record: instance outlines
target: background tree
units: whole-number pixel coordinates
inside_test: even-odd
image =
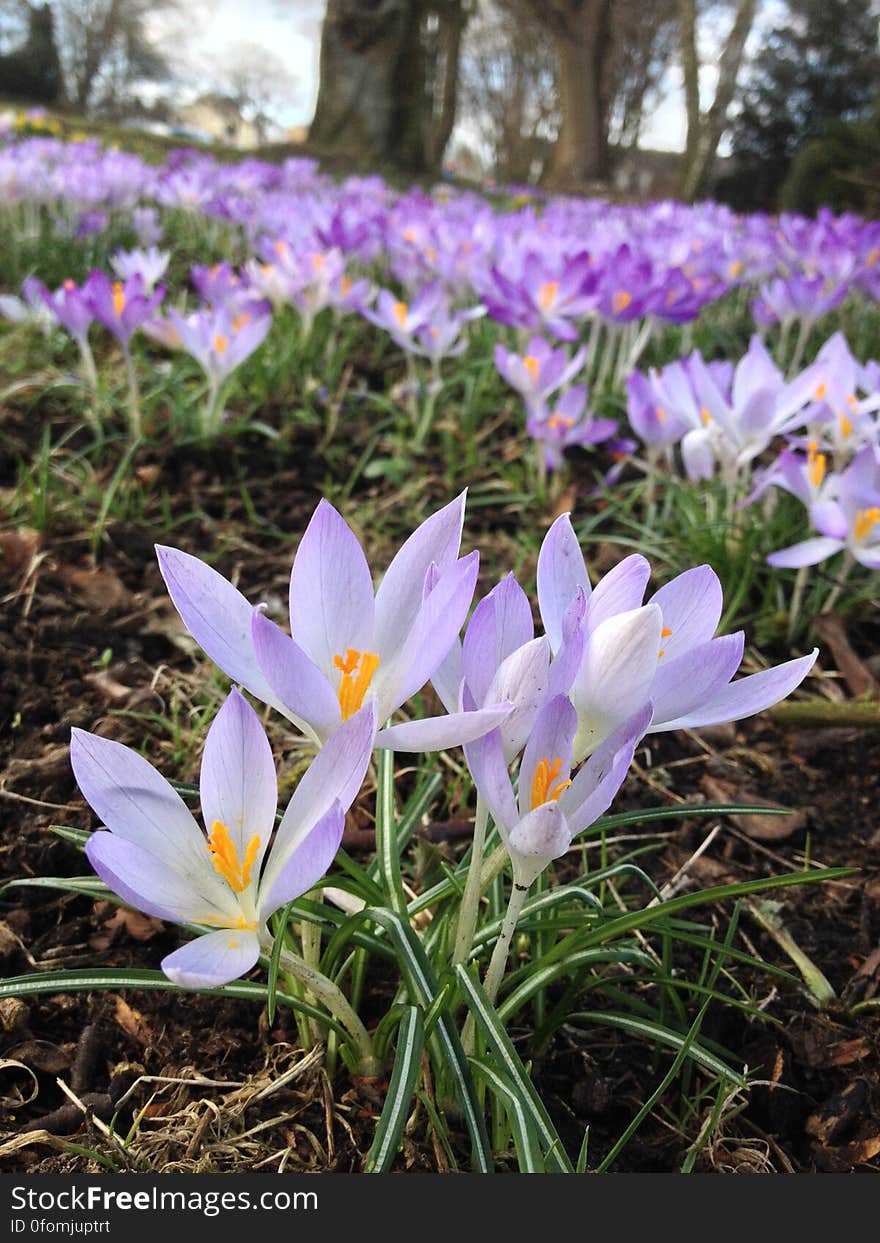
[[[678,0],[679,45],[684,88],[687,125],[686,149],[681,185],[681,195],[687,201],[694,200],[703,190],[722,135],[727,126],[728,112],[734,97],[747,39],[756,17],[757,0],[736,0],[732,24],[717,56],[717,82],[712,102],[704,109],[702,105],[700,87],[701,60],[699,53],[697,0]]]
[[[259,44],[245,41],[231,45],[228,51],[212,68],[216,89],[229,96],[236,104],[241,112],[254,120],[270,115],[279,107],[287,103],[296,92],[296,80],[281,57]]]
[[[328,0],[321,36],[319,92],[309,140],[325,149],[345,149],[412,173],[425,173],[438,165],[454,122],[461,34],[471,8],[465,0]]]
[[[732,128],[732,145],[737,173],[720,188],[733,204],[775,207],[797,151],[833,127],[839,159],[841,142],[846,141],[839,123],[851,123],[870,116],[880,81],[880,57],[878,53],[878,20],[880,8],[875,0],[789,0],[786,21],[771,31],[755,59],[745,88],[741,108]],[[864,143],[853,135],[859,151]],[[814,146],[811,162],[819,158]]]
[[[13,43],[13,49],[0,57],[0,92],[38,103],[51,104],[57,102],[62,90],[61,67],[54,32],[54,18],[50,6],[21,4],[13,9],[10,5],[6,10],[9,24],[6,28]]]

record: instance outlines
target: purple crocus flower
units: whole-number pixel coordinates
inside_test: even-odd
[[[564,450],[570,447],[595,445],[607,440],[619,430],[614,419],[594,419],[591,411],[587,409],[587,389],[583,386],[573,386],[560,397],[551,411],[546,406],[531,413],[526,426],[528,434],[543,447],[545,467],[549,471],[560,470],[564,464]]]
[[[585,251],[568,258],[549,258],[530,251],[523,258],[519,274],[513,277],[497,265],[490,270],[495,289],[488,288],[484,297],[490,315],[501,323],[538,330],[544,329],[562,341],[576,341],[579,332],[572,320],[581,320],[593,312],[595,305],[593,293],[597,277],[590,255]]]
[[[801,683],[815,662],[818,651],[732,682],[743,656],[744,633],[714,637],[723,607],[721,583],[709,565],[683,572],[655,593],[647,605],[641,604],[651,571],[649,563],[639,554],[626,558],[591,589],[588,572],[567,513],[548,530],[539,555],[537,576],[539,607],[552,650],[560,650],[566,613],[578,593],[586,595],[583,656],[569,693],[580,719],[574,747],[577,758],[590,753],[647,700],[654,704],[649,733],[719,724],[757,714],[785,697]]]
[[[420,329],[427,328],[440,305],[445,301],[445,295],[441,285],[435,283],[424,287],[411,302],[396,298],[388,289],[380,289],[377,296],[375,307],[362,307],[362,313],[368,320],[386,331],[400,348],[408,352],[422,352],[415,338]]]
[[[142,278],[145,292],[150,294],[164,274],[170,260],[170,252],[160,252],[156,246],[152,246],[148,249],[136,249],[129,251],[119,250],[110,259],[111,266],[119,279],[124,282],[137,274]]]
[[[25,323],[34,325],[50,332],[57,318],[43,296],[45,288],[40,281],[33,277],[27,277],[22,286],[22,294],[20,298],[13,295],[0,295],[0,316],[14,323]]]
[[[167,319],[176,331],[182,348],[194,358],[204,370],[212,387],[216,391],[227,377],[261,345],[271,327],[271,314],[243,311],[236,314],[227,307],[208,305],[189,315],[184,315],[172,308],[167,311]]]
[[[149,295],[144,280],[138,273],[123,281],[112,281],[106,273],[95,270],[88,277],[82,291],[88,306],[95,318],[107,328],[127,351],[132,337],[144,322],[152,316],[163,298],[165,290],[161,286]]]
[[[290,581],[290,638],[214,569],[192,556],[171,548],[157,547],[160,568],[172,599],[188,629],[215,663],[256,697],[276,708],[311,739],[322,744],[364,703],[376,701],[378,724],[382,724],[429,680],[458,636],[472,598],[478,567],[478,553],[458,559],[465,494],[428,518],[400,548],[376,592],[360,543],[340,515],[326,500],[320,501],[296,552]],[[462,712],[389,726],[378,734],[375,745],[405,751],[435,750],[462,744],[497,726],[510,712],[510,703],[480,711]]]
[[[71,761],[79,788],[106,828],[92,834],[85,847],[89,862],[108,887],[131,906],[163,920],[198,925],[207,932],[163,959],[161,968],[172,981],[185,988],[215,988],[243,975],[257,963],[266,921],[275,910],[311,889],[328,870],[341,842],[345,812],[358,792],[369,761],[375,727],[372,704],[354,715],[323,748],[299,783],[270,844],[275,825],[277,782],[270,746],[254,710],[236,690],[232,691],[209,729],[202,758],[200,788],[204,833],[174,789],[143,757],[119,743],[74,728],[71,745]]]
[[[809,510],[810,518],[819,535],[772,554],[767,558],[769,565],[780,568],[797,568],[816,564],[846,549],[853,558],[870,570],[880,570],[880,459],[874,447],[868,446],[859,452],[848,467],[835,478],[834,499],[826,499],[813,504]]]
[[[133,208],[131,215],[131,222],[140,247],[151,247],[157,245],[162,238],[163,232],[157,209],[150,206]]]
[[[580,348],[570,360],[564,348],[554,349],[541,336],[533,336],[529,342],[523,355],[506,349],[500,344],[496,345],[494,354],[496,366],[503,379],[521,395],[529,408],[536,408],[549,399],[552,393],[568,384],[583,368],[586,358],[586,349]]]
[[[651,720],[651,704],[647,704],[614,732],[571,779],[574,740],[578,729],[578,714],[567,698],[561,694],[550,699],[538,717],[525,748],[519,770],[518,795],[514,793],[500,730],[495,730],[465,748],[467,761],[477,789],[486,803],[512,861],[514,886],[526,890],[554,859],[564,855],[574,839],[606,811],[623,782],[637,744]]]

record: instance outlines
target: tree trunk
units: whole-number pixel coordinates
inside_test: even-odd
[[[427,6],[424,0],[328,0],[321,41],[319,93],[309,141],[326,149],[345,151],[416,174],[429,168],[428,149],[430,106],[426,86],[422,26]]]
[[[449,0],[440,17],[440,34],[442,49],[442,79],[440,85],[439,108],[431,135],[430,152],[432,165],[436,168],[440,166],[455,125],[458,96],[459,67],[462,39],[468,17],[461,0]]]
[[[756,0],[739,0],[734,22],[718,62],[718,80],[713,101],[706,114],[701,111],[699,97],[699,65],[696,47],[696,0],[679,0],[680,28],[680,41],[684,74],[687,115],[687,135],[684,172],[681,187],[682,198],[691,202],[703,189],[721,137],[726,126],[728,110],[733,98],[746,41],[755,19]]]
[[[608,155],[606,104],[604,99],[602,65],[609,48],[610,26],[610,0],[570,0],[563,13],[557,8],[558,19],[551,24],[557,61],[561,123],[547,180],[556,187],[575,189],[606,176]]]

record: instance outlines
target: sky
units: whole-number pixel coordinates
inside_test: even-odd
[[[174,31],[173,39],[179,43],[181,67],[213,66],[215,70],[245,42],[265,49],[284,62],[294,82],[287,103],[268,109],[276,120],[286,126],[301,126],[310,123],[317,93],[320,32],[326,0],[188,0],[184,7],[185,26]],[[641,140],[643,146],[667,150],[684,150],[685,120],[680,70],[673,68],[665,78],[663,98],[645,123]],[[710,99],[716,78],[712,52],[717,52],[718,31],[704,31],[702,90]],[[765,26],[778,7],[774,0],[764,0]],[[762,27],[760,20],[751,38],[752,48],[761,41]]]

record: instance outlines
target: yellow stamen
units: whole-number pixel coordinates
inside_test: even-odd
[[[430,264],[434,264],[438,258],[438,253],[435,247],[430,246],[425,253],[427,259]]]
[[[744,265],[741,260],[736,260],[729,265],[729,275],[732,279],[738,277],[742,272]]]
[[[275,270],[273,265],[269,263],[262,265],[261,270],[263,276],[268,277],[272,276]]]
[[[846,414],[842,413],[839,416],[839,428],[844,439],[849,438],[853,430],[853,422]]]
[[[401,328],[405,328],[408,315],[408,304],[403,301],[397,301],[394,307],[394,314]]]
[[[620,290],[615,292],[612,298],[612,308],[614,313],[618,314],[626,310],[632,300],[632,296],[627,290]]]
[[[658,657],[660,658],[664,657],[665,653],[665,649],[660,648],[658,652]]]
[[[261,838],[257,835],[253,835],[247,845],[243,862],[239,860],[238,855],[227,828],[222,821],[217,820],[213,822],[212,831],[207,843],[215,869],[226,881],[235,893],[241,893],[249,886],[253,867],[260,845]],[[239,922],[236,926],[249,928],[248,922]],[[243,921],[243,917],[238,918]]]
[[[75,282],[71,279],[67,278],[63,283],[63,288],[69,292],[75,288]]]
[[[351,277],[346,276],[342,278],[341,285],[343,296],[347,296],[351,290],[353,282]]]
[[[346,649],[344,657],[338,654],[334,656],[334,665],[343,674],[338,690],[338,698],[342,720],[346,720],[360,709],[373,677],[380,663],[380,659],[377,654],[369,652],[362,653],[355,649]]]
[[[542,284],[539,289],[538,294],[538,303],[542,310],[547,310],[553,305],[559,290],[559,281],[550,281]]]
[[[547,423],[549,429],[555,431],[560,428],[570,429],[574,426],[575,420],[567,416],[555,412],[548,420]]]
[[[523,363],[528,373],[533,384],[537,384],[539,372],[539,361],[534,355],[526,355],[523,359]]]
[[[222,334],[216,334],[213,341],[214,348],[216,353],[221,355],[225,353],[228,347],[229,343],[228,337]]]
[[[227,946],[231,949],[238,948],[239,944],[239,941],[235,939],[228,940]]]
[[[276,253],[280,256],[286,255],[288,248],[287,244],[284,240],[280,239],[274,243],[273,247]]]
[[[661,637],[665,638],[671,636],[673,632],[671,628],[667,627],[663,627],[661,630]]]
[[[232,328],[234,332],[238,332],[239,330],[250,322],[251,317],[250,313],[245,311],[236,315],[232,321]]]
[[[536,766],[533,778],[531,792],[531,810],[551,801],[556,801],[572,781],[560,778],[562,762],[561,757],[554,758],[552,765],[549,757],[541,760]]]
[[[701,410],[700,415],[702,421],[704,425],[708,426],[711,422],[711,416],[708,410],[704,406]]]
[[[314,271],[319,271],[325,266],[325,256],[321,253],[315,253],[312,257],[312,263]]]
[[[404,240],[410,243],[416,242],[417,236],[416,229],[409,227],[403,231],[403,235]]]
[[[866,258],[866,266],[870,268],[874,267],[880,259],[880,248],[875,247],[870,250]]]
[[[819,489],[825,477],[827,461],[826,453],[819,453],[816,440],[810,440],[808,448],[808,455],[807,468],[809,480],[814,488]]]
[[[661,425],[665,423],[667,416],[667,412],[661,407],[656,407],[656,415],[658,420]]]
[[[819,383],[815,390],[814,396],[816,400],[823,400],[827,393],[827,385],[824,381]]]
[[[125,297],[122,283],[117,281],[113,285],[113,303],[114,311],[118,317],[121,315],[125,306]]]
[[[854,537],[857,542],[866,539],[876,524],[880,523],[880,507],[875,506],[864,510],[857,511],[854,522]]]

